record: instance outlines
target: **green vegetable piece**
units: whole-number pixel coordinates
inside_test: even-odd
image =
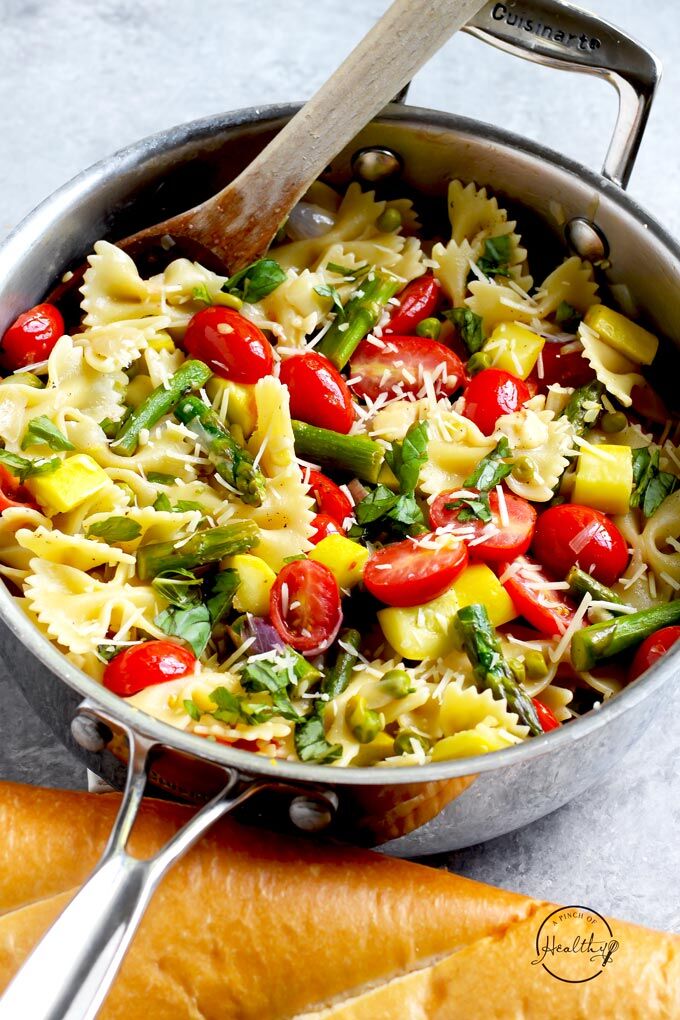
[[[396,668],[387,671],[382,677],[379,683],[379,687],[387,694],[398,701],[404,698],[409,694],[416,690],[412,685],[410,675],[403,669]]]
[[[441,332],[441,323],[436,317],[429,317],[422,320],[416,327],[416,335],[434,340],[438,340]]]
[[[375,739],[383,728],[384,720],[380,713],[368,708],[366,700],[363,696],[357,695],[349,701],[346,708],[345,717],[349,728],[354,738],[361,744],[369,743]]]
[[[626,428],[628,421],[624,412],[607,412],[601,416],[600,426],[604,432],[610,434],[619,432]]]
[[[462,497],[445,504],[445,509],[453,511],[458,511],[457,518],[460,523],[464,523],[475,520],[479,520],[485,523],[492,522],[492,516],[490,508],[488,493],[480,493],[478,497]]]
[[[124,456],[132,456],[136,451],[141,431],[150,429],[166,414],[170,413],[180,400],[191,390],[197,390],[204,386],[213,373],[203,362],[196,360],[187,360],[170,379],[167,386],[160,385],[131,413],[122,426],[113,445],[117,453]]]
[[[574,427],[576,434],[581,436],[590,429],[594,428],[602,409],[601,398],[605,388],[599,381],[594,381],[575,390],[559,417],[566,417]],[[599,409],[593,405],[599,405]]]
[[[375,271],[373,279],[367,278],[344,307],[344,316],[337,318],[316,348],[317,352],[328,358],[339,370],[345,366],[361,341],[378,323],[384,307],[401,286],[401,282],[392,277],[388,277]],[[348,327],[341,330],[340,325]]]
[[[476,682],[484,689],[489,689],[496,699],[505,699],[510,710],[516,713],[521,723],[528,726],[534,736],[543,732],[533,703],[517,681],[503,655],[499,639],[489,619],[486,607],[481,604],[471,604],[460,609],[457,614],[456,628],[464,649],[472,665]]]
[[[417,486],[421,466],[427,461],[428,425],[425,420],[411,425],[402,442],[393,442],[390,448],[385,454],[385,461],[394,474],[399,483],[401,493],[413,492]]]
[[[511,236],[508,234],[486,239],[484,253],[477,261],[478,268],[487,276],[507,276],[509,271],[509,260],[511,256]]]
[[[35,374],[30,372],[20,371],[12,374],[4,378],[0,379],[0,385],[5,385],[18,384],[41,389],[45,388],[45,382]]]
[[[35,445],[46,445],[54,451],[71,451],[76,448],[51,421],[47,416],[41,415],[29,421],[27,430],[21,443],[21,449],[25,449]]]
[[[240,578],[236,569],[228,568],[218,572],[215,576],[204,585],[206,602],[213,629],[230,610],[236,593],[240,584]]]
[[[331,310],[334,311],[339,321],[344,321],[345,317],[345,311],[340,294],[336,288],[330,285],[325,285],[314,286],[314,291],[322,297],[329,297],[332,302]]]
[[[490,491],[512,472],[514,466],[504,462],[513,455],[506,437],[502,437],[494,449],[481,460],[473,472],[463,483],[465,488],[475,487],[484,492]]]
[[[326,469],[346,472],[372,483],[376,483],[384,460],[384,450],[382,446],[366,436],[355,436],[345,435],[297,421],[292,422],[296,454],[300,457],[319,464]]]
[[[633,483],[634,487],[630,502],[632,508],[640,507],[645,517],[649,518],[656,512],[665,498],[677,489],[680,484],[680,480],[672,474],[660,470],[660,451],[659,447],[653,445],[649,447],[632,450],[633,464]]]
[[[334,665],[327,673],[321,685],[321,692],[328,695],[331,700],[340,695],[347,687],[352,677],[353,668],[358,662],[357,652],[360,645],[361,635],[357,630],[349,629],[339,633],[338,650]]]
[[[227,280],[221,288],[224,293],[231,294],[248,303],[255,303],[272,293],[276,289],[287,279],[286,273],[275,259],[267,257],[254,262],[236,273]]]
[[[563,326],[566,331],[575,333],[582,318],[576,309],[566,301],[561,301],[556,310],[555,315],[555,322]]]
[[[524,658],[524,664],[527,677],[531,680],[543,679],[549,672],[547,663],[544,655],[539,649],[530,649],[526,651]]]
[[[589,671],[602,660],[609,658],[635,646],[661,628],[680,623],[680,598],[671,602],[632,614],[620,616],[615,619],[595,624],[576,631],[571,641],[571,658],[574,668],[580,672]]]
[[[369,264],[365,263],[355,267],[347,267],[340,264],[329,261],[325,267],[328,271],[341,276],[347,280],[354,280],[369,273],[370,268]]]
[[[466,365],[466,371],[469,376],[473,376],[491,367],[492,363],[492,358],[490,354],[482,350],[477,352],[471,356]]]
[[[92,524],[88,529],[87,534],[88,538],[101,538],[110,543],[125,542],[133,541],[141,535],[142,529],[139,523],[125,516],[112,516],[106,519]]]
[[[518,684],[525,684],[527,675],[524,660],[520,658],[512,658],[507,660],[507,663],[513,676]]]
[[[194,722],[199,722],[201,717],[201,712],[191,699],[183,699],[183,705],[184,709]]]
[[[424,734],[413,728],[406,728],[399,731],[394,741],[394,751],[395,755],[414,754],[413,742],[419,744],[426,753],[430,750],[431,742],[429,738]]]
[[[0,449],[0,464],[2,464],[23,483],[30,477],[53,473],[59,467],[62,462],[59,457],[32,459]]]
[[[153,509],[157,511],[166,512],[172,512],[172,506],[169,498],[166,493],[159,493],[159,494],[153,504]]]
[[[323,720],[318,713],[314,712],[301,723],[297,725],[294,736],[296,751],[301,761],[306,762],[314,761],[320,764],[332,762],[342,755],[342,744],[331,744],[326,740]]]
[[[198,603],[203,581],[188,570],[171,570],[158,575],[152,581],[152,585],[164,599],[172,605],[180,608]]]
[[[198,397],[187,396],[180,399],[174,411],[176,417],[195,434],[199,442],[207,452],[217,474],[238,491],[243,502],[256,506],[260,506],[264,497],[265,489],[265,480],[248,451],[238,444],[230,432],[225,428],[216,412],[204,404]]]
[[[288,689],[291,683],[291,678],[287,668],[282,663],[263,660],[256,660],[245,665],[240,674],[241,684],[246,691],[253,692],[269,692],[277,714],[288,720],[297,721],[303,719],[291,703],[288,693]]]
[[[160,472],[147,472],[147,480],[154,484],[160,484],[170,486],[174,484],[177,480],[176,476]]]
[[[594,600],[613,603],[621,606],[621,614],[628,608],[624,603],[621,597],[610,588],[606,586],[575,565],[570,570],[566,578],[570,592],[579,602],[585,594],[590,594]],[[617,612],[612,609],[612,613]]]
[[[444,314],[458,329],[461,338],[471,355],[480,352],[485,342],[483,318],[465,306],[448,310]]]
[[[201,601],[193,605],[189,605],[184,608],[169,607],[156,616],[154,622],[156,626],[169,636],[174,636],[186,642],[197,657],[201,655],[205,649],[211,636],[212,628],[208,610]]]
[[[398,209],[394,207],[387,207],[377,219],[376,225],[379,230],[386,233],[396,231],[402,226],[402,216]]]
[[[136,555],[138,578],[143,581],[148,580],[162,573],[182,569],[191,570],[195,568],[219,561],[231,555],[247,552],[259,543],[258,527],[253,521],[243,521],[196,533],[189,538],[178,543],[168,542],[150,544],[139,548]]]
[[[536,465],[532,458],[523,455],[517,458],[512,465],[512,474],[517,480],[525,484],[529,484],[534,480],[536,473]]]

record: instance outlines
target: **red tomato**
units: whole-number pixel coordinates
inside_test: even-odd
[[[531,698],[541,726],[545,733],[560,727],[561,724],[552,711],[537,698]]]
[[[560,579],[564,579],[572,566],[577,565],[608,587],[614,584],[624,572],[628,563],[629,555],[626,542],[618,529],[606,515],[589,507],[576,504],[565,504],[549,508],[539,515],[533,542],[533,552],[543,566]]]
[[[351,376],[357,380],[353,385],[354,392],[374,401],[382,391],[388,392],[400,385],[403,392],[417,393],[423,386],[423,375],[425,371],[435,374],[444,364],[445,370],[433,381],[437,395],[451,395],[465,382],[465,368],[455,353],[439,342],[426,338],[391,335],[382,340],[384,347],[378,347],[368,339],[363,340],[353,354],[350,365]]]
[[[151,640],[142,644],[131,646],[118,654],[108,663],[104,672],[103,681],[105,687],[122,697],[128,697],[148,687],[185,676],[193,671],[197,660],[193,653],[186,648],[173,642],[164,640]]]
[[[661,397],[648,385],[637,385],[632,388],[631,395],[633,409],[642,417],[657,424],[664,425],[671,416]]]
[[[281,365],[280,379],[288,388],[290,395],[290,408],[292,417],[316,426],[347,434],[350,430],[355,419],[355,412],[350,391],[344,379],[330,361],[322,355],[312,352],[287,358]]]
[[[537,514],[533,506],[525,500],[509,493],[504,493],[508,519],[508,525],[502,524],[499,512],[499,502],[496,490],[489,493],[489,505],[493,521],[486,523],[478,519],[459,522],[460,509],[451,509],[451,504],[456,501],[456,490],[439,494],[430,508],[430,523],[434,529],[454,525],[474,530],[474,534],[465,539],[470,557],[489,563],[507,561],[527,551],[533,537]],[[488,533],[484,541],[476,542],[482,535]]]
[[[568,627],[574,616],[573,610],[567,602],[562,591],[540,587],[550,583],[545,574],[525,557],[521,557],[512,564],[520,564],[520,568],[504,581],[504,586],[518,612],[536,629],[549,636],[561,635]],[[499,565],[499,576],[503,576],[510,564]]]
[[[439,303],[441,292],[441,284],[430,274],[426,274],[407,285],[398,297],[400,303],[383,329],[383,334],[409,334],[414,333],[417,325],[423,320],[433,315]]]
[[[309,540],[312,544],[316,545],[330,534],[336,534],[345,535],[345,531],[339,522],[328,514],[319,513],[310,522],[315,531],[310,535]]]
[[[535,367],[526,383],[531,386],[532,382],[539,389],[544,389],[550,385],[556,384],[577,388],[582,386],[595,379],[595,374],[589,363],[580,350],[573,350],[563,354],[563,349],[575,341],[561,342],[547,340],[541,353],[541,359],[543,371],[541,379]]]
[[[644,640],[637,650],[630,668],[629,681],[635,680],[648,669],[673,646],[680,637],[680,626],[670,626],[659,630]]]
[[[525,382],[509,373],[499,369],[491,368],[482,371],[471,379],[464,392],[465,404],[463,414],[475,423],[485,435],[491,435],[495,429],[498,418],[517,410],[530,398],[530,392]]]
[[[336,483],[320,472],[310,470],[308,474],[304,471],[303,476],[308,483],[313,496],[321,515],[327,515],[342,525],[347,518],[353,516],[353,506],[349,499]]]
[[[375,597],[387,605],[401,607],[415,606],[433,600],[446,591],[466,566],[468,558],[465,543],[457,541],[448,546],[436,550],[420,545],[416,540],[407,540],[388,545],[374,553],[367,562],[363,578],[365,587]]]
[[[43,361],[47,358],[58,340],[64,333],[64,321],[58,309],[52,304],[45,303],[37,305],[20,315],[6,331],[2,340],[2,359],[5,366],[10,371]]]
[[[272,622],[282,639],[289,645],[302,653],[314,653],[323,651],[331,644],[338,632],[342,619],[339,589],[335,577],[327,567],[312,560],[298,560],[285,565],[278,574],[270,593],[270,614]]]
[[[0,464],[0,514],[10,507],[32,506],[37,509],[37,505],[34,501],[30,493],[24,486],[19,484],[18,479],[10,473],[6,466]]]
[[[240,383],[251,384],[272,373],[274,359],[271,345],[258,327],[233,309],[220,306],[213,306],[204,309],[193,316],[188,325],[184,340],[184,347],[190,355],[203,361],[219,376]]]

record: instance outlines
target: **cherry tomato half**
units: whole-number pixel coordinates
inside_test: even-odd
[[[185,676],[193,671],[197,660],[191,651],[182,646],[170,641],[160,640],[152,640],[138,645],[130,646],[118,654],[108,663],[104,672],[103,681],[105,687],[122,697],[128,697],[148,687]]]
[[[319,513],[312,519],[311,524],[314,529],[313,533],[309,536],[309,541],[315,545],[325,538],[332,534],[345,535],[345,531],[340,523],[330,515]]]
[[[554,714],[551,709],[536,698],[531,699],[536,710],[539,722],[544,732],[548,732],[555,729],[559,728],[561,724]]]
[[[328,567],[312,560],[298,560],[285,565],[279,573],[270,592],[270,614],[272,622],[282,639],[289,645],[302,653],[314,653],[323,651],[331,644],[338,632],[342,619],[340,595],[336,579]]]
[[[565,387],[580,387],[595,379],[595,373],[580,350],[571,350],[564,354],[564,349],[572,345],[574,341],[562,342],[547,340],[541,352],[542,375],[540,379],[535,367],[526,383],[531,387],[532,382],[539,389],[544,389],[550,385],[559,384]]]
[[[433,315],[437,308],[441,294],[441,285],[432,274],[425,274],[407,285],[398,297],[400,303],[383,329],[383,334],[409,334],[414,333],[417,325],[423,320]]]
[[[308,481],[310,492],[314,499],[321,515],[328,515],[341,525],[349,517],[353,517],[353,506],[349,499],[336,483],[320,472],[310,470],[308,474],[304,472],[304,479]]]
[[[352,356],[350,370],[352,378],[358,380],[351,385],[357,394],[375,400],[382,391],[389,392],[399,385],[403,392],[417,393],[423,386],[423,372],[430,372],[434,378],[434,387],[437,395],[452,395],[465,381],[464,365],[453,351],[437,341],[426,338],[391,335],[380,341],[385,346],[379,347],[369,339],[362,340]]]
[[[6,331],[2,339],[2,360],[6,369],[10,371],[43,361],[47,358],[58,340],[64,333],[64,321],[58,309],[52,304],[44,303],[35,306],[20,315]]]
[[[17,478],[11,474],[5,465],[0,465],[0,514],[10,507],[22,507],[29,506],[37,509],[37,504],[35,503],[31,494],[24,486],[20,484]]]
[[[489,504],[492,520],[488,523],[476,518],[460,522],[458,517],[467,504],[463,502],[456,508],[456,490],[440,493],[430,507],[430,524],[434,529],[455,525],[474,531],[466,540],[470,557],[488,563],[496,563],[511,560],[527,551],[531,542],[537,518],[536,510],[528,501],[509,493],[504,493],[508,522],[505,526],[500,519],[498,494],[495,490],[489,493]],[[487,537],[482,541],[478,541],[485,533]]]
[[[619,530],[606,515],[590,507],[576,504],[565,504],[549,508],[539,515],[533,542],[533,550],[536,557],[544,567],[560,579],[564,579],[572,566],[577,565],[608,587],[614,584],[624,572],[629,560],[627,544]]]
[[[566,600],[561,590],[555,590],[544,587],[550,583],[543,571],[525,557],[519,557],[512,565],[516,569],[503,583],[517,611],[536,629],[549,636],[562,635],[574,617],[574,611]],[[499,576],[503,576],[510,564],[498,566]]]
[[[344,379],[330,361],[322,355],[312,352],[287,358],[281,365],[280,379],[288,388],[290,396],[290,408],[292,417],[316,426],[347,434],[350,430],[355,419],[355,412],[350,391]]]
[[[256,325],[234,310],[220,306],[213,306],[204,309],[194,315],[188,325],[184,340],[184,347],[190,355],[203,361],[219,376],[239,383],[252,384],[272,372],[274,359],[271,345],[263,333]]]
[[[670,626],[659,630],[644,640],[637,650],[630,668],[629,681],[635,680],[648,669],[673,646],[680,637],[680,626]]]
[[[467,565],[468,558],[465,543],[458,541],[436,550],[419,544],[414,540],[406,540],[401,542],[388,545],[374,553],[367,562],[363,578],[366,589],[375,597],[387,605],[399,607],[415,606],[433,600],[446,591]]]
[[[472,377],[464,392],[465,404],[463,412],[464,416],[473,421],[485,435],[491,435],[494,431],[498,418],[517,410],[530,398],[530,390],[524,381],[501,369],[489,368]]]

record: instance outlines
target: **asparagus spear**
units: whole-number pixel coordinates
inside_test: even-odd
[[[377,483],[384,457],[384,450],[379,444],[365,436],[349,436],[297,421],[292,422],[296,453],[303,458],[319,464],[328,469],[346,471],[366,481]]]
[[[339,647],[338,653],[334,664],[325,677],[321,686],[321,693],[328,694],[331,699],[336,697],[345,691],[351,679],[353,668],[358,660],[357,651],[360,644],[361,637],[358,631],[353,629],[348,629],[340,633],[340,639],[346,648]],[[352,649],[351,653],[346,649]]]
[[[671,602],[632,614],[618,617],[610,621],[604,621],[576,631],[571,641],[571,658],[573,667],[579,671],[589,670],[602,660],[615,655],[637,644],[661,628],[680,623],[680,598]]]
[[[566,580],[570,587],[570,591],[579,601],[587,593],[591,595],[594,600],[622,605],[621,613],[625,612],[626,606],[621,597],[615,592],[595,579],[589,574],[574,565],[567,575]],[[617,612],[612,608],[611,613]]]
[[[483,604],[472,604],[459,609],[456,619],[456,627],[473,668],[475,678],[482,687],[490,690],[495,697],[505,699],[511,711],[516,713],[521,723],[528,726],[534,736],[543,732],[531,699],[522,690],[504,658],[498,637],[490,621],[486,608]]]
[[[344,314],[336,319],[315,350],[327,357],[339,370],[345,366],[361,341],[378,323],[383,309],[399,288],[400,281],[376,272],[373,280],[362,281],[360,289],[343,308]]]
[[[197,397],[190,395],[180,399],[174,412],[177,419],[192,430],[207,453],[218,474],[227,482],[238,490],[244,503],[260,506],[264,497],[265,483],[263,475],[254,465],[253,459],[247,450],[240,446],[223,425],[215,411],[208,407]]]
[[[207,365],[197,360],[190,360],[185,362],[169,380],[167,386],[159,385],[125,420],[113,445],[116,451],[126,457],[134,454],[138,444],[140,432],[144,429],[149,429],[159,421],[164,415],[169,413],[186,393],[192,390],[199,390],[213,374]]]
[[[184,569],[189,571],[232,555],[247,552],[259,542],[257,525],[252,520],[230,524],[194,534],[186,541],[178,543],[169,542],[155,543],[140,547],[136,555],[137,572],[139,579],[143,581],[152,578],[165,571]]]

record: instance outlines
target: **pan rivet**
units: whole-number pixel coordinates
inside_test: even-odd
[[[565,238],[570,248],[582,258],[595,263],[608,258],[609,252],[609,246],[605,236],[596,224],[584,217],[575,217],[566,224],[565,231]]]
[[[400,174],[403,168],[403,162],[399,154],[389,148],[375,147],[368,147],[361,149],[354,153],[351,160],[352,171],[354,176],[368,183],[374,183]]]
[[[75,716],[71,723],[71,732],[74,740],[80,747],[89,752],[96,753],[102,751],[108,745],[112,738],[112,733],[106,725],[98,720],[84,714],[80,714]]]
[[[333,795],[326,796],[321,795],[317,798],[299,796],[294,798],[289,807],[289,814],[292,822],[300,830],[310,832],[317,832],[327,828],[332,821],[336,805],[332,800],[336,800]]]

